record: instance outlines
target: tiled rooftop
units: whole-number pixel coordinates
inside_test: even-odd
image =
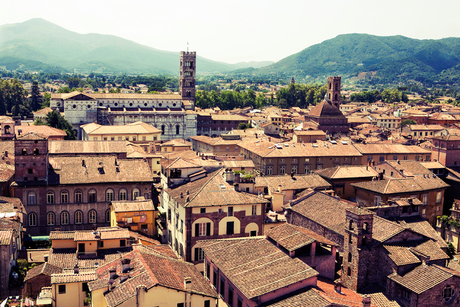
[[[291,258],[271,243],[264,237],[253,237],[251,238],[244,238],[200,241],[199,243],[206,254],[211,260],[247,298],[251,299],[290,285],[295,284],[309,278],[317,276],[318,272],[297,258]]]
[[[115,212],[123,212],[144,211],[153,211],[155,208],[151,199],[147,200],[122,201],[112,201],[111,204],[112,207]]]
[[[53,274],[61,273],[62,272],[62,268],[53,265],[47,262],[45,262],[33,268],[32,268],[28,271],[24,281],[26,281],[35,277],[41,274],[47,275],[50,276]]]
[[[259,176],[255,177],[255,187],[267,187],[272,190],[276,190],[281,184],[281,190],[299,190],[311,188],[330,188],[331,186],[328,182],[318,175],[316,174],[311,174],[307,175],[296,175],[292,177],[290,176],[281,175],[263,176],[264,177]]]

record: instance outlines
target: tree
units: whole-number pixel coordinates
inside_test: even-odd
[[[250,124],[246,123],[239,123],[238,128],[236,129],[243,130],[247,129],[252,128],[252,125],[249,123]]]
[[[414,120],[410,119],[405,119],[407,120],[403,120],[401,123],[401,127],[402,127],[410,125],[414,125],[418,123]]]
[[[34,81],[31,88],[31,105],[32,111],[36,111],[40,108],[40,104],[39,100],[40,94],[38,83],[37,81]]]
[[[47,124],[52,127],[59,129],[60,129],[66,132],[67,136],[65,139],[71,140],[75,140],[76,138],[76,133],[73,129],[72,125],[61,115],[59,111],[55,110],[56,111],[49,112],[46,117]]]

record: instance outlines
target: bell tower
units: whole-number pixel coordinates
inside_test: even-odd
[[[375,213],[364,208],[354,207],[346,209],[346,220],[344,238],[344,249],[341,279],[343,284],[348,288],[357,291],[365,285],[368,267],[365,263],[369,255],[365,255],[371,251],[367,248],[372,243],[373,216]]]
[[[337,107],[340,111],[340,105],[341,85],[341,77],[333,76],[335,77],[328,77],[327,84],[327,95],[332,104]]]
[[[46,184],[48,180],[48,162],[49,158],[48,149],[48,142],[47,138],[33,132],[17,137],[14,142],[15,154],[15,180],[18,185]]]
[[[194,109],[195,95],[195,88],[196,66],[196,52],[182,51],[180,54],[180,67],[179,92],[183,100],[190,101],[188,102],[192,105],[192,109]]]

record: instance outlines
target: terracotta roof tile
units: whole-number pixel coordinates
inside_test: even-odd
[[[318,275],[318,272],[297,258],[291,258],[271,243],[264,237],[254,237],[250,238],[246,238],[200,241],[199,243],[206,254],[238,289],[249,299],[251,299]]]
[[[400,193],[421,192],[429,190],[446,188],[450,186],[434,175],[424,177],[424,176],[419,175],[414,177],[394,179],[392,178],[384,180],[372,181],[355,183],[351,184],[351,186],[381,194],[396,194]]]
[[[342,112],[334,106],[328,101],[324,100],[314,107],[312,109],[308,114],[308,116],[322,117],[333,116],[343,116]]]
[[[149,200],[144,200],[122,201],[112,201],[111,204],[112,207],[115,212],[122,212],[143,211],[151,211],[155,210],[155,208],[151,199],[147,199]]]
[[[372,167],[366,166],[356,165],[358,166],[339,166],[331,168],[328,168],[320,170],[315,170],[314,172],[325,178],[334,179],[357,178],[371,178],[377,176],[378,174]]]
[[[290,251],[296,250],[302,247],[310,244],[315,241],[328,245],[337,246],[337,244],[326,238],[308,229],[286,223],[266,231],[265,235],[276,242],[281,246]]]
[[[45,262],[33,268],[28,271],[24,281],[26,281],[35,277],[41,274],[42,274],[50,276],[53,274],[61,273],[62,272],[62,268],[53,265],[47,262]]]
[[[49,141],[49,153],[62,155],[63,154],[78,154],[76,153],[85,154],[109,154],[126,153],[129,142],[125,141],[73,141],[68,140],[64,141]]]
[[[12,243],[13,235],[13,231],[11,230],[0,230],[0,245],[10,245],[11,241]]]
[[[318,175],[313,173],[306,175],[296,175],[292,178],[289,176],[282,175],[264,176],[263,177],[259,176],[255,177],[255,187],[267,187],[275,191],[281,184],[281,190],[299,190],[311,188],[330,188],[331,186],[328,182]]]
[[[420,294],[426,291],[447,280],[455,275],[451,272],[447,271],[449,269],[444,269],[436,265],[428,265],[422,264],[409,272],[403,276],[393,273],[387,277],[392,280],[413,292]]]

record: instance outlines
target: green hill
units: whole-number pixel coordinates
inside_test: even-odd
[[[0,27],[0,67],[13,67],[24,70],[60,70],[83,72],[97,72],[143,74],[166,73],[177,74],[179,67],[179,52],[162,51],[111,35],[89,34],[79,34],[65,29],[42,19],[32,19],[22,23],[4,25]],[[230,64],[210,60],[197,56],[197,63],[198,73],[226,72],[233,70],[251,66],[258,68],[273,62],[257,62]]]
[[[339,75],[349,78],[357,77],[361,73],[368,73],[370,82],[383,83],[407,82],[412,80],[431,83],[436,82],[451,82],[460,76],[459,72],[460,58],[460,38],[449,38],[437,40],[420,40],[399,36],[382,37],[365,34],[345,34],[312,46],[263,68],[252,71],[256,75],[275,75],[279,77],[289,78],[293,75],[296,79],[309,81],[322,80],[331,75]]]

